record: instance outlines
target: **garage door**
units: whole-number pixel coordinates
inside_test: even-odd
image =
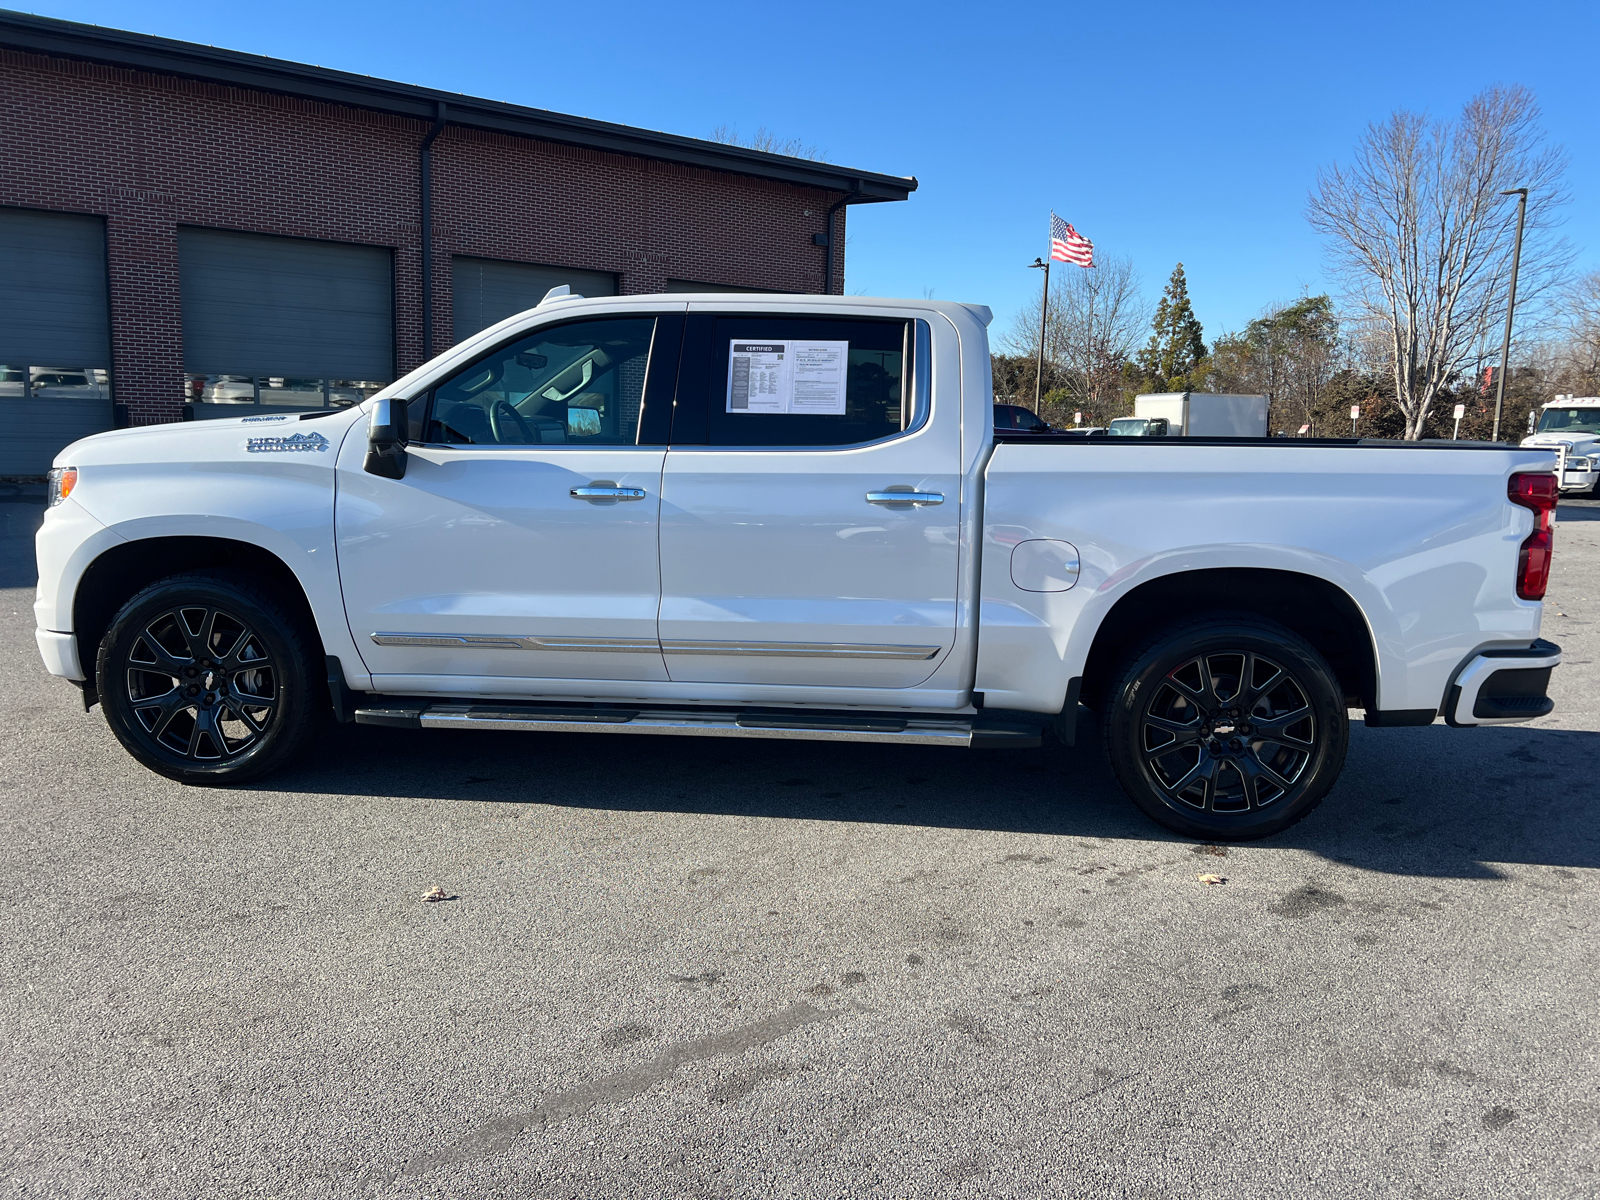
[[[565,284],[575,293],[588,297],[617,295],[617,283],[615,274],[461,256],[453,258],[453,336],[456,343],[508,317],[537,305],[551,288]]]
[[[47,471],[56,452],[74,440],[111,427],[110,352],[104,220],[99,217],[0,207],[0,476],[38,476]]]
[[[392,254],[388,248],[185,227],[178,230],[187,400],[192,417],[215,417],[345,406],[363,399],[394,378]]]

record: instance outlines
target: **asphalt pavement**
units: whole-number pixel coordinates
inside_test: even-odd
[[[1597,917],[1600,913],[1600,504],[1563,503],[1544,635],[1565,647],[1553,716],[1509,729],[1355,729],[1343,780],[1310,819],[1270,841],[1222,850],[1175,838],[1141,818],[1113,783],[1091,736],[1078,749],[998,752],[616,736],[335,729],[301,765],[254,788],[189,789],[139,769],[70,687],[45,675],[32,643],[32,533],[41,512],[37,491],[0,484],[0,1197],[234,1197],[1556,1197],[1600,1195],[1600,1093]]]

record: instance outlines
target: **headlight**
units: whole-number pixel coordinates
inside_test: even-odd
[[[78,470],[74,466],[65,468],[53,468],[48,473],[48,506],[52,507],[62,502],[73,492],[78,480]]]
[[[1573,471],[1586,472],[1593,469],[1593,462],[1590,458],[1584,457],[1568,457],[1566,460],[1566,469]]]

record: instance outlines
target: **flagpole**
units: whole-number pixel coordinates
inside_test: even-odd
[[[1050,262],[1036,258],[1035,263],[1029,267],[1043,269],[1044,279],[1041,306],[1041,321],[1036,368],[1036,380],[1034,412],[1037,417],[1040,413],[1042,383],[1048,304],[1048,286],[1050,267]]]

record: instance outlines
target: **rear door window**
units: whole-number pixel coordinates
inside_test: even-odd
[[[689,319],[672,428],[673,444],[742,447],[816,447],[861,445],[893,436],[908,428],[912,418],[909,384],[913,323],[902,320],[849,320],[783,316],[694,314]]]

